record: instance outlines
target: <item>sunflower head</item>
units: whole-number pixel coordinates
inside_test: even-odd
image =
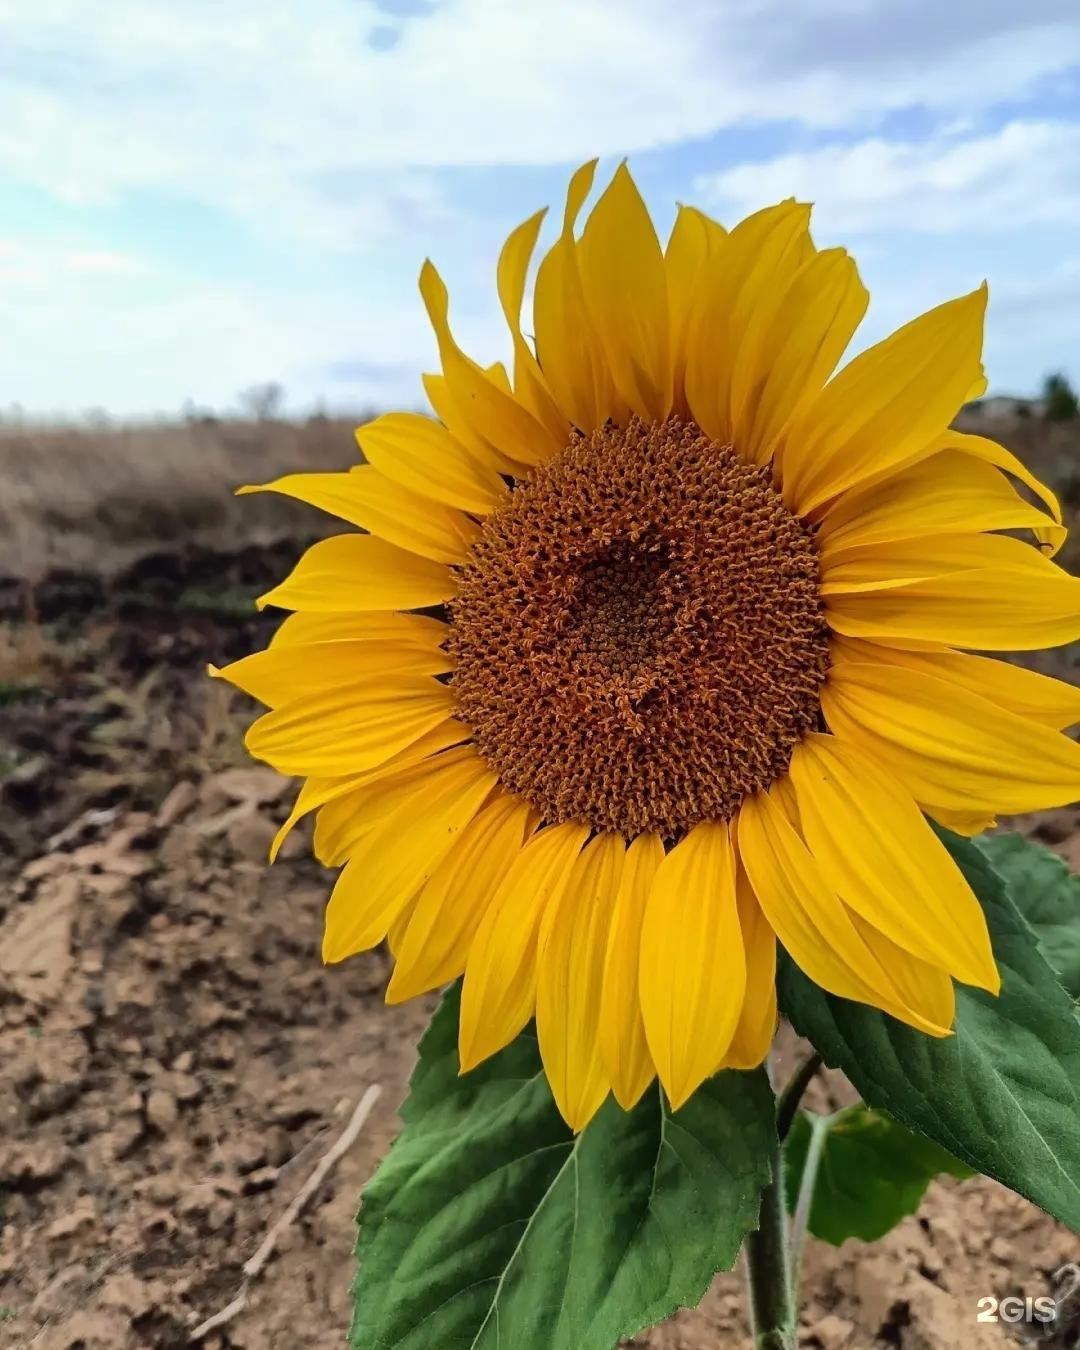
[[[819,720],[819,689],[828,665],[828,639],[813,533],[785,507],[766,470],[749,464],[676,415],[649,426],[633,413],[622,427],[612,424],[572,436],[563,452],[544,463],[492,513],[461,572],[447,647],[456,662],[451,682],[480,754],[498,773],[501,783],[551,821],[580,820],[628,839],[648,830],[672,842],[702,820],[733,818],[743,798],[768,787],[785,772],[794,746]]]
[[[424,383],[437,417],[389,413],[358,430],[364,462],[342,472],[295,474],[263,486],[317,505],[360,529],[319,542],[262,602],[291,610],[269,648],[218,672],[270,706],[248,732],[251,753],[305,780],[284,831],[313,811],[317,856],[341,870],[327,909],[324,958],[335,962],[389,938],[396,963],[387,998],[404,999],[464,975],[459,1048],[463,1070],[506,1045],[533,1016],[552,1091],[567,1121],[580,1130],[610,1093],[629,1108],[658,1075],[676,1109],[716,1069],[758,1065],[774,1033],[776,943],[829,992],[875,1006],[935,1037],[950,1034],[956,979],[995,991],[999,981],[981,908],[928,821],[973,834],[1004,812],[1059,805],[1080,796],[1080,748],[1060,732],[1080,717],[1080,693],[1068,686],[966,649],[1030,649],[1080,637],[1080,585],[1049,559],[1064,537],[1057,500],[1001,445],[949,430],[959,406],[985,387],[980,360],[985,287],[923,315],[835,372],[868,304],[854,264],[842,249],[818,250],[809,235],[809,208],[788,200],[727,229],[684,206],[663,249],[627,168],[621,166],[578,232],[595,165],[572,177],[560,232],[536,271],[528,341],[521,313],[542,212],[511,233],[499,260],[497,286],[513,349],[513,370],[477,364],[454,341],[443,281],[428,263],[420,280],[442,367]]]

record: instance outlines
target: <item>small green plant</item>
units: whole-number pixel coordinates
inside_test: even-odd
[[[38,682],[31,680],[0,680],[0,708],[8,707],[34,698],[40,691],[40,686]]]
[[[252,591],[236,587],[225,587],[218,589],[199,587],[188,587],[178,596],[175,607],[178,612],[230,618],[239,616],[245,618],[250,617],[254,596]]]

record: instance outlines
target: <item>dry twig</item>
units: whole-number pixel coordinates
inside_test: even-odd
[[[282,1232],[296,1220],[321,1184],[355,1141],[381,1092],[381,1085],[373,1084],[366,1089],[346,1126],[332,1146],[326,1152],[285,1211],[270,1228],[257,1251],[243,1266],[244,1279],[236,1295],[229,1304],[197,1326],[190,1334],[189,1343],[194,1344],[238,1315],[246,1306],[250,1283],[259,1276],[272,1255]]]

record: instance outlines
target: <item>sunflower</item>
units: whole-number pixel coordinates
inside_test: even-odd
[[[665,249],[625,165],[577,231],[595,164],[572,176],[560,233],[535,274],[531,341],[522,328],[523,298],[543,212],[513,231],[500,254],[496,286],[513,345],[513,371],[476,364],[452,337],[446,288],[429,262],[419,280],[442,364],[424,383],[437,417],[392,412],[358,429],[363,462],[341,473],[298,473],[261,486],[322,508],[359,529],[318,542],[260,603],[290,610],[268,648],[218,672],[271,708],[247,732],[250,753],[305,781],[281,836],[311,811],[317,857],[341,870],[327,906],[323,955],[334,963],[388,939],[396,962],[386,999],[399,1002],[463,976],[459,1047],[462,1072],[503,1048],[533,1017],[552,1093],[570,1127],[581,1130],[610,1093],[629,1109],[658,1075],[675,1110],[717,1069],[760,1064],[776,1027],[776,942],[824,990],[878,1008],[934,1037],[950,1034],[955,980],[995,992],[1000,982],[981,907],[929,822],[974,835],[1001,813],[1052,807],[1080,797],[1080,747],[1061,731],[1080,719],[1080,690],[964,649],[1038,649],[1080,637],[1080,584],[1049,559],[1065,537],[1057,500],[1001,445],[949,429],[958,408],[985,388],[980,359],[986,286],[924,314],[834,372],[866,309],[868,296],[846,251],[814,247],[807,206],[788,199],[726,229],[694,208],[681,207]]]

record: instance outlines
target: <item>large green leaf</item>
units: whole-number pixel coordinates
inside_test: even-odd
[[[1011,899],[1035,931],[1042,952],[1072,998],[1080,1001],[1080,877],[1071,876],[1062,859],[1046,848],[1014,833],[981,837],[977,844],[1006,882]]]
[[[824,994],[784,956],[780,974],[781,1006],[798,1032],[810,1040],[830,1065],[841,1067],[868,1104],[880,1108],[949,1151],[977,1171],[991,1175],[1080,1232],[1080,1027],[1069,998],[1039,951],[1032,931],[1011,903],[1002,880],[976,846],[943,831],[943,838],[985,909],[1003,982],[999,999],[963,986],[958,987],[955,1035],[944,1040],[928,1037],[871,1008]]]
[[[745,1235],[757,1222],[760,1191],[769,1178],[768,1148],[774,1129],[774,1100],[764,1073],[721,1072],[673,1116],[656,1088],[629,1114],[610,1100],[576,1140],[560,1118],[543,1075],[531,1028],[495,1058],[460,1078],[456,1070],[457,990],[449,992],[423,1040],[399,1137],[363,1196],[351,1345],[357,1350],[465,1350],[474,1346],[490,1350],[610,1350],[617,1340],[700,1300],[716,1270],[732,1265]]]
[[[853,1237],[869,1242],[876,1241],[892,1229],[905,1216],[916,1212],[929,1182],[942,1173],[961,1178],[971,1177],[972,1171],[939,1146],[899,1124],[884,1113],[860,1105],[825,1118],[800,1111],[784,1144],[786,1193],[789,1211],[795,1210],[811,1141],[819,1149],[808,1228],[816,1236],[836,1246]]]

